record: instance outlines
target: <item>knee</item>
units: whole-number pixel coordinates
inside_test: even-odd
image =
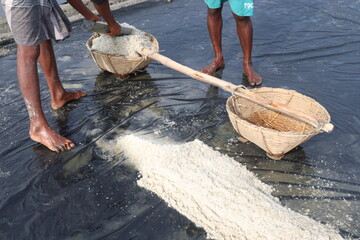
[[[235,19],[238,24],[242,24],[245,23],[250,22],[250,17],[248,16],[239,16],[233,13],[233,15]]]
[[[209,8],[208,9],[208,16],[211,17],[219,17],[221,16],[222,8],[213,9]]]
[[[18,52],[18,56],[22,58],[27,60],[31,60],[36,61],[38,58],[40,54],[40,46],[36,45],[37,46],[28,46],[18,45],[17,48]]]

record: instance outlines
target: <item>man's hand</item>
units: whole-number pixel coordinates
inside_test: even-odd
[[[108,25],[109,32],[105,34],[113,36],[118,36],[121,32],[121,26],[116,22],[109,24]]]
[[[117,22],[114,17],[110,9],[109,2],[108,0],[104,0],[103,2],[99,3],[97,3],[93,2],[94,6],[99,14],[101,15],[108,25],[109,33],[106,35],[117,36],[119,35],[121,31],[121,27]]]

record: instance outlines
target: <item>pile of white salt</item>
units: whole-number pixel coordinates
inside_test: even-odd
[[[138,57],[137,51],[143,48],[148,48],[146,49],[154,50],[150,37],[146,36],[144,32],[135,28],[135,27],[126,23],[119,24],[123,27],[134,29],[130,35],[119,36],[115,37],[103,34],[99,37],[95,38],[92,42],[92,46],[91,49],[102,53],[111,54],[115,54],[127,56]]]
[[[133,135],[121,137],[111,143],[98,142],[99,146],[114,156],[123,153],[127,159],[124,163],[129,164],[137,169],[141,175],[138,184],[161,197],[166,203],[191,220],[198,226],[204,228],[207,233],[207,238],[228,240],[243,239],[256,240],[260,239],[289,240],[321,240],[342,239],[337,230],[291,210],[281,205],[278,199],[271,195],[271,187],[263,183],[250,171],[230,157],[223,155],[197,140],[183,144],[152,142]]]

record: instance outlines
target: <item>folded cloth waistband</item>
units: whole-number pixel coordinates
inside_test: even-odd
[[[62,40],[70,36],[71,28],[71,23],[55,0],[46,0],[49,4],[48,6],[36,5],[29,7],[11,7],[3,4],[3,6],[7,21],[13,36],[17,44],[29,46],[37,45],[46,40],[52,39],[55,40]]]

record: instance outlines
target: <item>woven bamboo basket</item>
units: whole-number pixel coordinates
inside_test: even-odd
[[[148,49],[143,49],[137,52],[142,55],[152,59],[179,72],[187,75],[195,79],[218,87],[233,94],[227,101],[226,108],[231,122],[236,131],[240,134],[240,140],[251,141],[266,151],[267,155],[271,158],[276,159],[280,159],[288,152],[300,144],[304,142],[320,132],[331,132],[334,127],[330,122],[330,116],[326,109],[313,99],[292,90],[288,90],[277,88],[261,88],[249,90],[242,86],[237,86],[223,80],[195,70],[180,64],[160,54]]]
[[[234,95],[227,100],[226,107],[230,120],[234,128],[241,137],[245,140],[251,141],[264,150],[271,159],[280,159],[288,152],[300,144],[306,141],[321,131],[321,130],[305,123],[279,113],[260,106],[243,98]],[[268,100],[283,104],[300,111],[324,122],[330,122],[330,116],[326,109],[313,99],[303,95],[295,91],[276,88],[270,88],[265,87],[252,90],[250,91]]]
[[[95,34],[87,41],[86,45],[91,54],[93,59],[97,65],[101,70],[110,72],[118,75],[121,79],[125,79],[129,74],[142,71],[150,64],[151,60],[150,58],[127,56],[116,54],[108,54],[99,52],[91,49],[92,45],[92,41],[96,38],[101,36],[99,34]],[[146,33],[145,35],[149,37],[153,45],[153,50],[158,52],[159,48],[159,44],[155,37],[150,34]]]

